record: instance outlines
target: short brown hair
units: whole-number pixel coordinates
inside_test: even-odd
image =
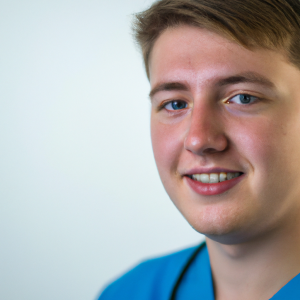
[[[156,2],[147,10],[135,15],[135,19],[133,23],[133,30],[135,38],[142,51],[147,75],[149,79],[149,68],[148,64],[151,51],[155,42],[159,36],[165,29],[185,24],[207,29],[213,31],[250,49],[258,47],[273,50],[283,50],[290,62],[300,68],[300,0],[161,0]]]

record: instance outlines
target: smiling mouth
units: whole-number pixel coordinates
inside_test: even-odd
[[[245,173],[239,172],[221,172],[219,173],[203,173],[199,174],[185,175],[189,178],[199,182],[206,183],[217,183],[230,180],[238,177],[244,174]]]

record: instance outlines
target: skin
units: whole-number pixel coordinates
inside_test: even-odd
[[[206,235],[214,282],[216,299],[269,299],[292,278],[300,272],[300,260],[298,254],[300,250],[300,137],[300,70],[289,62],[283,53],[262,49],[255,49],[251,51],[217,34],[204,29],[187,26],[166,29],[154,44],[149,63],[152,107],[151,116],[151,135],[154,154],[160,176],[166,190],[173,202],[194,229]],[[202,195],[194,191],[187,182],[186,174],[194,168],[215,168],[223,168],[243,172],[243,179],[233,187],[225,192],[215,195]],[[224,84],[224,79],[246,73],[247,80]],[[239,100],[239,94],[252,95],[250,104],[242,104]],[[183,105],[181,109],[174,110],[171,105],[174,100]],[[173,83],[173,87],[164,84]]]

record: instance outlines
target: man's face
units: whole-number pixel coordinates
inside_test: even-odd
[[[150,58],[150,73],[152,110],[151,117],[151,131],[154,154],[160,176],[167,192],[174,203],[192,226],[198,231],[214,239],[227,243],[234,243],[248,240],[289,224],[300,211],[300,71],[286,60],[282,53],[261,49],[251,51],[216,34],[206,30],[187,26],[165,30],[155,43]]]

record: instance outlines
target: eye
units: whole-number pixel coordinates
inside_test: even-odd
[[[173,111],[171,110],[179,110],[187,108],[187,103],[185,101],[179,100],[173,100],[175,101],[171,101],[167,103],[164,107],[165,109]]]
[[[239,94],[231,98],[227,101],[227,103],[231,103],[233,102],[239,104],[250,104],[258,100],[258,98],[257,97],[246,94]]]

